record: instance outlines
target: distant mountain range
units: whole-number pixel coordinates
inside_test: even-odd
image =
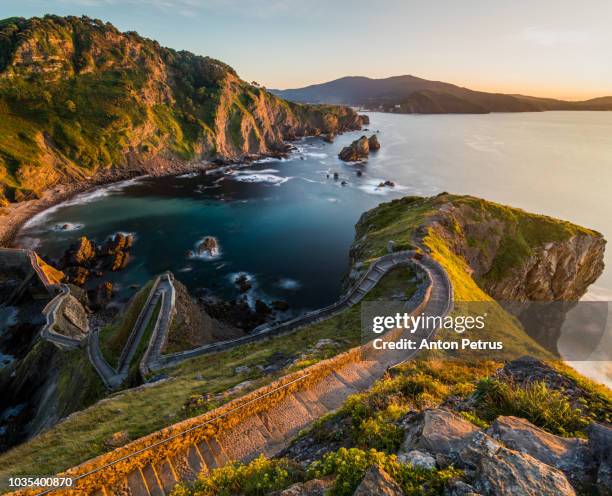
[[[472,90],[445,82],[427,80],[410,75],[405,75],[379,79],[357,76],[345,77],[325,83],[307,86],[303,88],[282,90],[269,90],[274,94],[288,100],[304,103],[325,103],[342,104],[389,112],[431,114],[448,113],[527,112],[553,110],[612,110],[612,95],[578,102],[566,101],[548,98],[540,98],[514,94],[490,93]]]

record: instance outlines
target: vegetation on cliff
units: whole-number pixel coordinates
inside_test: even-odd
[[[298,136],[359,128],[358,116],[349,108],[331,106],[311,106],[287,102],[269,93],[264,88],[243,82],[231,67],[217,60],[167,48],[134,32],[121,33],[111,24],[87,18],[47,16],[43,18],[11,18],[0,21],[0,202],[19,201],[35,197],[58,182],[83,181],[103,171],[141,170],[150,167],[162,167],[168,160],[209,159],[232,159],[251,154],[267,154],[283,151],[283,140]]]

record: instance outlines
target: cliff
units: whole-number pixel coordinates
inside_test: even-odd
[[[419,246],[430,251],[447,270],[454,286],[457,301],[479,301],[493,298],[522,321],[528,333],[547,349],[555,353],[562,320],[565,314],[586,292],[588,288],[602,274],[604,267],[603,259],[606,241],[600,233],[568,222],[506,206],[469,196],[460,196],[443,193],[431,198],[407,197],[384,204],[364,214],[357,225],[356,241],[350,250],[353,266],[386,252],[388,240],[394,240],[396,250]]]
[[[0,21],[0,203],[34,198],[56,183],[80,181],[105,173],[165,167],[174,161],[213,159],[231,160],[254,154],[273,154],[285,151],[284,140],[310,134],[333,133],[360,128],[359,118],[351,109],[327,105],[312,106],[286,102],[258,86],[243,82],[231,67],[217,60],[163,47],[133,32],[121,33],[111,24],[87,18],[46,16],[42,18],[11,18]]]

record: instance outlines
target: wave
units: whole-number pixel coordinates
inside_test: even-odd
[[[83,224],[67,222],[65,223],[59,223],[52,226],[50,230],[56,232],[67,232],[76,231],[81,229],[85,226]]]
[[[403,185],[396,183],[394,187],[384,186],[380,186],[381,183],[384,183],[384,179],[374,178],[367,179],[365,183],[357,187],[368,194],[383,196],[387,196],[395,192],[400,192],[409,190],[409,188]]]
[[[198,172],[188,172],[190,173],[186,173],[175,176],[178,180],[179,179],[191,178],[199,176],[201,174]]]
[[[283,177],[272,174],[259,174],[256,173],[252,174],[236,174],[231,177],[236,181],[240,182],[257,183],[269,183],[275,185],[280,185],[288,181],[293,178],[291,176],[287,177]]]
[[[109,196],[113,193],[120,191],[127,187],[131,186],[149,177],[148,174],[134,178],[103,186],[98,187],[94,189],[77,195],[73,198],[57,204],[35,215],[24,224],[23,228],[29,228],[40,225],[45,223],[48,217],[57,211],[67,206],[80,205],[90,203],[102,198]]]

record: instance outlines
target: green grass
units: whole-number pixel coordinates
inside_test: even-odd
[[[126,431],[132,440],[189,417],[206,411],[232,399],[231,396],[205,403],[194,409],[185,408],[192,399],[208,394],[221,393],[246,380],[254,381],[247,390],[252,390],[269,383],[281,376],[300,369],[360,344],[361,338],[360,307],[355,306],[330,319],[271,340],[242,346],[225,352],[197,357],[165,372],[171,378],[146,388],[120,392],[74,415],[25,443],[0,456],[0,485],[10,475],[44,473],[55,473],[107,451],[104,442],[115,432]],[[376,299],[395,294],[402,286],[405,274],[407,281],[414,274],[408,269],[402,268],[388,273],[367,297]],[[263,374],[256,365],[268,365],[278,353],[298,360],[273,374]],[[323,338],[333,339],[338,345],[315,349],[313,345]],[[249,374],[236,374],[233,369],[244,365],[251,367]],[[407,282],[404,290],[410,294],[411,283]]]
[[[127,308],[117,316],[114,322],[104,327],[100,331],[100,346],[103,356],[111,366],[116,367],[123,348],[142,309],[146,301],[152,286],[153,281],[150,281],[135,294],[127,305]]]
[[[545,382],[535,382],[520,386],[496,380],[485,379],[478,384],[476,394],[475,411],[478,417],[490,422],[499,416],[515,416],[525,418],[534,424],[546,430],[558,435],[570,437],[584,435],[584,429],[593,420],[579,408],[573,407],[567,397],[560,392],[549,389]]]

